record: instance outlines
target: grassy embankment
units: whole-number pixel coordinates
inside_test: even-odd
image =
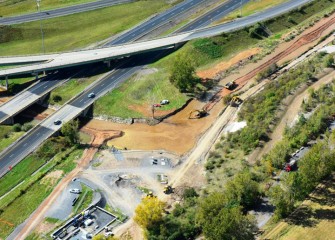
[[[76,165],[75,161],[79,159],[83,152],[83,149],[79,148],[65,148],[62,144],[59,139],[50,139],[35,153],[30,155],[19,164],[13,168],[12,172],[11,172],[1,179],[0,184],[1,194],[7,192],[24,179],[24,182],[0,200],[0,218],[8,222],[9,224],[2,222],[0,224],[0,238],[6,238],[14,229],[18,225],[24,221],[40,204],[51,192],[61,178],[73,169]],[[52,160],[45,164],[36,174],[32,175],[30,174],[50,159],[51,157]],[[57,153],[54,158],[52,157],[56,151]],[[47,173],[55,173],[50,175]]]
[[[137,1],[133,3],[119,5],[93,11],[56,18],[50,19],[43,21],[43,26],[45,38],[45,46],[46,52],[51,52],[71,50],[84,47],[102,40],[128,29],[152,15],[165,9],[171,6],[164,0],[149,0],[147,1]],[[27,23],[10,26],[0,28],[0,56],[12,55],[33,54],[41,53],[41,45],[40,22]]]
[[[12,126],[6,126],[2,125],[4,126],[0,126],[0,152],[21,136],[25,133],[23,131],[17,132],[13,131],[13,130]],[[0,190],[1,192],[1,188]]]
[[[5,17],[25,14],[28,13],[33,13],[37,11],[36,1],[26,0],[19,0],[21,1],[13,0],[6,0],[4,1],[0,1],[0,17]],[[64,7],[88,2],[92,2],[96,0],[43,0],[40,5],[41,12],[42,11]]]
[[[136,111],[136,105],[147,108],[156,101],[161,99],[168,98],[172,104],[165,109],[171,109],[183,105],[182,101],[188,98],[184,95],[179,93],[177,89],[171,85],[168,79],[169,73],[169,67],[174,60],[177,54],[182,53],[191,57],[195,62],[199,69],[209,68],[219,62],[227,60],[238,53],[252,47],[261,47],[263,51],[262,55],[270,53],[278,43],[281,36],[292,28],[300,26],[306,23],[309,18],[317,14],[321,16],[320,9],[326,9],[330,7],[335,7],[335,3],[325,0],[321,0],[310,5],[300,10],[289,13],[275,19],[267,21],[265,25],[274,34],[267,38],[260,36],[257,38],[250,37],[248,28],[235,32],[207,39],[201,39],[189,42],[179,50],[162,59],[151,65],[151,67],[158,69],[158,72],[152,74],[136,76],[129,80],[122,86],[97,101],[95,105],[95,115],[107,115],[125,117],[138,117],[143,115],[140,111]],[[165,88],[160,87],[165,86]]]

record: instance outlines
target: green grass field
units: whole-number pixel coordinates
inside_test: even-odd
[[[157,72],[142,76],[138,75],[129,80],[120,87],[98,100],[94,105],[94,115],[103,115],[116,116],[125,118],[132,117],[143,117],[142,113],[133,109],[132,106],[139,106],[150,109],[152,104],[157,103],[164,99],[170,99],[170,104],[163,106],[160,110],[168,110],[180,108],[186,101],[187,97],[183,94],[182,94],[169,82],[167,70],[161,69]]]
[[[81,92],[88,86],[98,79],[104,74],[100,72],[96,75],[89,77],[80,77],[71,79],[70,81],[62,85],[51,92],[50,103],[52,104],[56,104],[61,105],[68,101],[69,100],[74,96],[75,96]],[[61,97],[61,101],[60,101],[56,103],[53,101],[53,96],[57,95]]]
[[[28,13],[36,12],[37,10],[36,0],[6,0],[4,1],[0,1],[0,16],[4,17],[11,16],[20,15]],[[97,0],[45,0],[41,1],[40,6],[41,11],[47,10],[64,7],[89,2],[93,2]]]
[[[146,1],[137,1],[132,3],[114,6],[98,10],[50,19],[43,21],[43,25],[45,40],[45,46],[46,52],[53,52],[71,50],[81,48],[105,39],[116,34],[128,29],[152,15],[162,11],[171,6],[164,0],[148,0]],[[41,53],[41,43],[40,22],[33,22],[16,25],[0,27],[0,56],[11,55],[33,54]]]

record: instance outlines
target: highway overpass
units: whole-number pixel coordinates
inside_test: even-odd
[[[44,71],[51,70],[95,62],[106,61],[113,59],[161,49],[173,48],[175,45],[182,44],[193,39],[210,37],[214,36],[246,27],[279,15],[292,10],[313,0],[292,0],[258,13],[227,23],[218,25],[213,27],[200,29],[178,34],[171,36],[147,41],[132,43],[97,49],[63,53],[57,54],[35,56],[3,58],[0,59],[0,65],[5,64],[12,63],[16,61],[21,63],[25,61],[30,62],[35,60],[38,61],[44,60],[46,62],[9,69],[0,70],[0,77],[5,77],[28,73],[32,73],[32,74]]]

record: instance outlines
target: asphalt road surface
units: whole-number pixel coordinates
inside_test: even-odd
[[[191,31],[197,29],[207,26],[216,21],[221,19],[222,18],[226,15],[235,10],[242,7],[242,6],[250,1],[251,0],[229,0],[227,1],[222,4],[211,10],[202,16],[198,18],[194,21],[177,30],[176,33]]]
[[[158,27],[167,23],[179,15],[184,13],[188,11],[206,1],[207,0],[188,0],[183,2],[156,16],[147,21],[139,26],[127,32],[118,38],[110,42],[105,44],[104,47],[126,43],[136,40],[147,34],[152,31]]]
[[[10,25],[23,23],[28,22],[36,21],[41,19],[42,20],[63,16],[94,10],[115,5],[132,2],[135,0],[102,0],[93,2],[76,5],[57,9],[51,10],[42,10],[44,11],[29,14],[9,17],[0,18],[0,25]]]

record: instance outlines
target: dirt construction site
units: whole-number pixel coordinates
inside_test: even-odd
[[[319,39],[331,33],[335,26],[335,14],[321,20],[312,27],[301,33],[296,39],[289,42],[283,41],[273,52],[257,62],[248,63],[230,76],[220,80],[218,92],[214,94],[210,102],[204,102],[193,100],[182,110],[174,115],[153,126],[142,123],[136,123],[128,125],[93,119],[81,129],[92,136],[90,148],[86,150],[76,169],[63,179],[36,212],[28,220],[27,227],[22,230],[21,236],[26,236],[37,224],[43,220],[43,214],[60,193],[60,189],[68,184],[74,176],[87,179],[95,183],[104,192],[108,204],[120,210],[128,216],[132,216],[135,208],[143,196],[151,192],[160,198],[169,202],[169,200],[178,201],[178,192],[186,186],[201,188],[205,183],[205,173],[202,164],[211,148],[222,133],[228,131],[237,120],[238,108],[226,107],[221,101],[223,97],[232,92],[223,87],[227,82],[234,81],[239,85],[234,91],[244,100],[261,90],[269,80],[258,83],[254,80],[255,75],[274,63],[280,64],[295,59],[318,44]],[[212,78],[221,72],[256,53],[262,50],[255,48],[239,54],[227,62],[222,62],[210,69],[205,70],[197,73],[203,78]],[[140,230],[129,220],[127,224],[115,230],[118,235],[124,234],[126,227],[134,239],[141,239]],[[205,109],[209,113],[204,117],[197,119],[189,119],[189,114],[195,109]],[[164,195],[163,190],[166,184],[172,184],[176,191],[176,195]],[[101,150],[97,149],[106,141],[108,147]],[[329,43],[335,38],[331,35],[323,44]],[[289,110],[298,113],[293,108]]]

